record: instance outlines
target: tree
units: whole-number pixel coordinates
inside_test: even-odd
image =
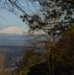
[[[73,2],[74,2],[73,0],[69,1],[71,0],[59,0],[61,1],[57,0],[46,0],[48,1],[44,0],[23,0],[23,1],[23,3],[22,3],[22,1],[18,0],[7,0],[11,3],[7,4],[12,7],[10,8],[14,8],[11,10],[15,10],[15,8],[16,8],[22,12],[23,12],[23,15],[19,17],[21,17],[23,21],[28,22],[26,23],[30,26],[31,30],[35,31],[33,30],[43,29],[47,35],[47,36],[49,35],[53,36],[52,37],[54,41],[56,37],[57,38],[59,34],[63,32],[65,29],[66,31],[66,29],[70,24],[70,23],[74,22],[73,11],[74,11],[74,7]],[[27,4],[27,10],[28,8],[31,12],[31,14],[27,12],[25,12],[27,11],[23,9],[22,4],[24,3],[25,1]],[[33,12],[33,10],[28,6],[30,6],[29,3],[30,3],[34,6],[32,7],[36,9],[38,13]],[[37,6],[37,7],[35,6],[36,4]],[[38,7],[38,11],[37,9]]]
[[[74,34],[73,36],[74,32],[74,26],[73,26],[69,28],[68,29],[63,35],[62,39],[60,40],[59,41],[53,48],[52,44],[51,46],[47,43],[48,44],[47,48],[47,51],[49,50],[48,49],[51,49],[53,55],[51,60],[51,58],[50,58],[49,54],[51,53],[49,52],[47,52],[46,51],[45,56],[46,62],[40,63],[41,64],[36,64],[36,65],[31,67],[30,72],[29,71],[28,75],[39,75],[37,74],[42,75],[72,75],[72,71],[74,71],[74,59],[73,61],[74,57],[74,54],[73,56],[74,50],[74,46],[73,48],[74,42]],[[51,61],[52,60],[52,65],[50,68]],[[40,68],[44,71],[42,71],[37,68]],[[51,69],[52,66],[52,70]]]
[[[74,5],[73,5],[74,1],[73,0],[60,0],[60,1],[59,0],[22,0],[21,2],[20,0],[5,0],[3,1],[1,0],[2,2],[4,2],[4,4],[7,8],[9,8],[10,11],[15,12],[17,8],[20,11],[24,14],[22,16],[20,16],[24,22],[25,21],[29,26],[31,30],[34,31],[34,30],[43,29],[45,32],[47,37],[49,38],[48,35],[51,35],[53,39],[55,40],[55,38],[57,38],[58,36],[61,33],[65,30],[65,31],[68,26],[70,25],[70,23],[74,22],[73,11],[74,11]],[[29,13],[25,10],[24,4],[26,5],[27,4],[27,8],[30,12]],[[37,9],[35,11],[33,9]],[[31,8],[32,5],[33,9]],[[37,12],[34,12],[37,11]],[[26,3],[25,2],[26,2]],[[24,8],[23,8],[24,7]],[[19,13],[20,13],[20,12]],[[54,37],[54,38],[53,38]]]
[[[0,75],[2,75],[6,74],[6,69],[5,71],[6,64],[6,60],[5,56],[6,56],[4,52],[1,50],[0,51]]]
[[[73,36],[74,32],[74,26],[73,26],[69,28],[68,29],[63,35],[62,39],[61,40],[60,39],[58,43],[53,46],[50,41],[50,44],[49,41],[46,41],[45,43],[46,45],[45,46],[46,48],[43,53],[42,51],[41,53],[37,51],[35,51],[37,50],[33,48],[32,50],[28,50],[25,54],[25,56],[24,56],[22,61],[18,64],[17,71],[17,75],[39,75],[37,74],[42,75],[72,75],[72,71],[74,71],[74,59],[73,61],[74,57],[74,53],[73,55],[74,51],[74,45],[73,47],[74,43],[74,34]]]
[[[35,66],[33,65],[38,64],[42,61],[40,61],[42,58],[40,53],[36,52],[36,50],[32,50],[34,49],[30,50],[26,50],[24,55],[22,59],[23,60],[18,63],[17,63],[16,67],[17,65],[16,70],[16,74],[19,75],[27,75],[29,71],[30,67]]]

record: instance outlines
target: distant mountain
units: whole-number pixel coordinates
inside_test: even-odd
[[[12,46],[19,45],[23,45],[23,44],[27,45],[31,44],[29,42],[29,40],[34,41],[33,40],[33,37],[28,34],[28,30],[25,29],[19,26],[12,26],[5,29],[1,30],[0,31],[0,45],[9,45],[7,46],[12,45]],[[36,31],[33,33],[34,37],[36,37],[42,34],[44,34],[44,33],[41,29],[40,31]],[[38,38],[41,39],[45,39],[43,38]],[[31,39],[32,39],[32,40],[31,40]]]
[[[29,33],[27,32],[29,31],[19,26],[12,26],[5,29],[1,30],[0,29],[0,33],[3,34],[19,34],[20,35]]]

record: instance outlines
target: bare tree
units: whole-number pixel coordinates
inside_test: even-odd
[[[5,54],[1,49],[0,51],[0,74],[3,75],[4,75],[6,63],[5,59],[6,61]]]

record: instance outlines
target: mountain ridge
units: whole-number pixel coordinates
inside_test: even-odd
[[[11,26],[5,29],[1,30],[0,29],[0,34],[17,34],[21,35],[29,33],[27,32],[29,31],[23,28],[24,27],[16,26]]]

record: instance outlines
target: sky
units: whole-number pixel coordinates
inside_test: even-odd
[[[2,9],[2,10],[0,9],[0,30],[9,27],[9,26],[20,26],[26,29],[29,29],[28,25],[26,25],[24,22],[22,22],[22,19],[20,19],[20,17],[19,17],[20,15],[19,15],[18,16],[14,14],[13,12],[11,12],[5,9]],[[34,12],[35,13],[36,13],[39,6],[38,3],[36,3],[38,6],[36,6],[36,8],[34,8],[33,4],[27,0],[23,0],[21,1],[19,0],[22,6],[23,9],[25,10],[27,13],[30,13],[30,14]],[[37,8],[37,9],[36,8]],[[12,10],[12,9],[11,9]]]
[[[0,10],[0,30],[6,28],[10,26],[20,26],[26,29],[29,29],[28,24],[27,26],[24,22],[23,23],[21,18],[20,20],[20,17],[11,12],[10,12],[6,10]]]

